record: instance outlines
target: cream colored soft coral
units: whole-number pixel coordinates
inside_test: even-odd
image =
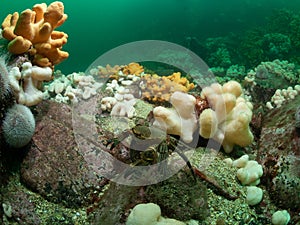
[[[160,106],[154,108],[153,112],[155,120],[153,125],[165,130],[168,134],[172,134],[179,135],[185,142],[190,143],[193,139],[193,133],[197,127],[197,122],[195,112],[195,105],[196,101],[195,97],[186,93],[180,92],[174,92],[171,96],[170,101],[173,106],[172,108],[167,108]]]
[[[175,219],[161,217],[161,210],[159,206],[159,205],[152,203],[147,203],[145,204],[139,204],[134,207],[131,211],[127,219],[126,225],[177,225],[182,225],[186,224],[186,223],[179,221]]]
[[[218,120],[215,111],[211,110],[213,109],[207,108],[209,109],[205,109],[201,114],[200,119],[199,117],[199,122],[201,125],[201,126],[199,131],[202,137],[207,138],[212,138],[216,133],[218,129]]]
[[[32,66],[31,62],[26,62],[22,64],[22,71],[18,67],[14,67],[10,70],[9,77],[10,83],[18,103],[29,106],[35,105],[42,101],[43,97],[43,93],[40,89],[43,81],[49,81],[53,78],[52,73],[52,69],[49,67],[44,67]]]
[[[253,139],[253,134],[252,134],[249,126],[252,116],[252,104],[245,99],[242,93],[241,85],[235,81],[229,81],[222,86],[219,84],[215,83],[203,89],[201,95],[202,97],[207,99],[212,109],[203,110],[205,111],[200,114],[199,123],[200,127],[199,131],[200,135],[206,138],[212,138],[222,143],[224,150],[228,153],[232,151],[234,145],[238,145],[243,147],[252,143]]]

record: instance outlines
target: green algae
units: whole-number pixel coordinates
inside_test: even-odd
[[[20,202],[15,201],[25,201],[30,203],[30,205],[33,205],[32,211],[28,211],[28,214],[24,215],[26,221],[35,221],[31,224],[69,224],[83,225],[88,224],[87,216],[85,207],[79,208],[69,208],[65,207],[61,204],[52,203],[46,200],[41,196],[33,192],[25,187],[20,181],[20,177],[18,173],[11,174],[9,182],[7,186],[1,188],[1,193],[5,193],[3,197],[3,201],[8,205],[12,206],[12,212],[20,210],[15,208],[19,205],[21,208],[26,206]],[[20,224],[20,221],[16,220],[17,218],[14,217],[10,218],[4,215],[3,220],[3,225],[14,225]],[[20,193],[20,195],[25,196],[25,199],[16,197],[16,193]]]

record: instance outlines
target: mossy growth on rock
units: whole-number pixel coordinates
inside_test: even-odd
[[[204,220],[208,216],[207,191],[206,186],[199,181],[195,181],[189,171],[180,171],[169,179],[146,188],[146,195],[150,202],[158,204],[161,208],[162,212],[162,216],[172,218],[179,220],[184,221],[192,219],[199,220]]]

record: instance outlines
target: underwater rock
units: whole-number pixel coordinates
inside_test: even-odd
[[[136,205],[141,203],[145,203],[144,189],[141,187],[122,185],[115,183],[110,183],[109,188],[102,197],[100,202],[94,208],[90,208],[90,211],[95,211],[91,214],[90,219],[92,225],[104,224],[107,225],[120,225],[125,224],[126,219],[130,213],[130,209]]]
[[[1,152],[0,153],[0,187],[6,183],[7,177],[7,172],[5,166],[3,164],[3,158]]]
[[[209,213],[207,201],[207,191],[206,187],[198,181],[193,180],[192,176],[188,173],[190,172],[181,171],[169,179],[157,184],[146,187],[146,197],[148,201],[158,204],[161,208],[162,216],[176,219],[182,221],[193,219],[198,220],[203,220],[207,217]]]
[[[3,209],[6,217],[9,218],[13,219],[19,223],[17,224],[28,224],[37,225],[41,224],[41,221],[35,210],[37,210],[34,204],[31,200],[29,194],[28,194],[23,191],[16,188],[16,189],[10,191],[6,193],[3,197],[3,202],[1,206]],[[3,220],[4,224],[11,224],[9,223],[5,223]],[[8,222],[7,219],[6,222]]]
[[[295,211],[295,213],[299,213],[300,207],[300,139],[297,133],[295,125],[296,120],[295,115],[296,110],[300,103],[300,96],[297,96],[295,99],[288,102],[281,107],[270,111],[265,115],[261,132],[261,137],[259,141],[258,160],[263,167],[264,171],[264,174],[262,178],[262,183],[266,185],[272,199],[276,204],[277,206]]]
[[[256,102],[253,106],[253,113],[252,118],[250,124],[251,130],[254,136],[254,140],[257,141],[260,137],[262,126],[263,121],[264,109],[260,104],[256,104]]]
[[[255,102],[259,104],[264,104],[270,100],[274,94],[276,90],[277,89],[272,87],[266,88],[265,88],[259,85],[256,85],[249,89],[249,92],[253,100],[253,102]]]
[[[167,180],[153,185],[142,187],[122,185],[114,183],[110,183],[109,187],[101,198],[98,204],[92,209],[93,213],[90,216],[91,224],[119,225],[124,224],[132,208],[139,204],[152,202],[159,205],[162,211],[161,215],[165,217],[172,218],[183,221],[192,219],[203,220],[209,215],[207,200],[207,188],[199,181],[195,182],[189,171],[180,171],[180,172]]]
[[[295,115],[295,126],[299,132],[300,126],[300,104],[296,110]]]
[[[77,145],[73,134],[72,125],[72,115],[71,108],[66,105],[48,101],[44,101],[37,106],[36,126],[36,130],[32,139],[33,143],[22,163],[21,168],[21,180],[31,189],[40,194],[48,200],[52,202],[59,202],[69,207],[85,205],[91,202],[91,193],[95,191],[100,190],[106,181],[100,177],[97,177],[88,167],[83,158],[78,151]]]

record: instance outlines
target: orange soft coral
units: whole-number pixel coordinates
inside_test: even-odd
[[[187,89],[186,91],[193,89],[196,86],[192,83],[190,83],[188,79],[184,77],[181,77],[181,73],[180,72],[176,72],[171,75],[166,77],[170,80],[185,87]]]
[[[144,68],[140,64],[133,62],[131,63],[130,63],[122,68],[123,75],[124,74],[128,75],[130,74],[139,76],[143,71],[144,73]]]
[[[182,77],[181,76],[180,72],[176,73],[171,74],[173,75],[167,76],[159,76],[155,74],[153,75],[147,74],[143,76],[142,77],[141,81],[142,97],[147,100],[153,102],[162,102],[169,101],[170,97],[174,92],[178,91],[183,92],[185,93],[194,88],[194,84],[189,82],[186,78]]]
[[[68,57],[68,53],[61,50],[62,46],[67,42],[68,35],[62,32],[54,31],[54,29],[64,23],[68,16],[64,12],[64,6],[62,2],[57,1],[52,3],[48,6],[44,3],[34,5],[32,10],[28,9],[24,10],[20,15],[16,12],[13,14],[9,14],[4,20],[2,24],[2,36],[10,41],[8,45],[8,50],[13,54],[22,54],[28,52],[33,56],[33,63],[43,67],[56,65]]]

